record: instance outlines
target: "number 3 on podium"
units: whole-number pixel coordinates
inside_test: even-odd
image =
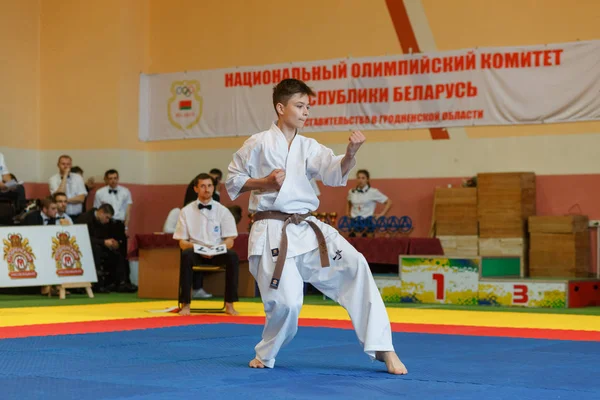
[[[438,300],[444,300],[445,298],[445,286],[444,275],[439,273],[434,273],[433,275],[432,273],[432,278],[436,283],[436,287],[435,292],[437,301]]]
[[[513,298],[513,304],[527,304],[529,299],[528,296],[528,286],[526,285],[520,285],[516,284],[514,285]]]

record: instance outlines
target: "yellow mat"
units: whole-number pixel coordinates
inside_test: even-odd
[[[600,317],[596,316],[553,314],[518,313],[504,312],[466,311],[428,309],[387,308],[391,322],[401,323],[424,324],[459,325],[489,327],[556,329],[566,329],[592,331],[600,331]],[[168,317],[178,318],[178,315],[171,313],[154,313],[150,310],[162,310],[173,306],[173,301],[157,301],[155,302],[125,303],[107,304],[17,308],[0,309],[0,327],[21,326],[40,324],[49,324],[69,322],[80,322],[138,318]],[[346,310],[339,306],[304,305],[300,317],[305,318],[344,320],[349,320]],[[262,303],[248,303],[240,302],[235,305],[241,316],[264,316]],[[217,307],[222,303],[207,301],[207,307]]]

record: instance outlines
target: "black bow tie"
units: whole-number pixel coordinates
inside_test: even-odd
[[[115,195],[117,194],[117,190],[115,189],[109,189],[109,194],[115,194]]]
[[[56,219],[61,220],[65,218],[64,216],[57,216]]]
[[[212,209],[212,205],[208,204],[210,205],[205,205],[201,203],[198,204],[198,209],[201,210],[206,208],[206,209],[210,210]]]

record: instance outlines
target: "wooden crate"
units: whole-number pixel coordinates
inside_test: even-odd
[[[478,237],[475,235],[459,235],[455,236],[438,236],[439,239],[444,251],[444,255],[460,257],[473,257],[478,256]]]
[[[512,256],[520,258],[520,276],[525,278],[528,274],[527,269],[527,242],[523,237],[509,238],[483,238],[479,237],[479,255],[482,257],[495,257]]]
[[[566,278],[577,277],[586,277],[590,276],[590,241],[588,229],[582,232],[560,233],[538,233],[534,232],[530,234],[529,272],[531,277],[562,277]],[[563,225],[558,229],[564,229]]]
[[[487,215],[479,218],[479,236],[482,238],[524,238],[526,235],[526,222],[522,218],[497,215]]]
[[[588,216],[580,215],[571,215],[567,216],[530,216],[528,226],[530,233],[566,233],[583,232],[588,230],[589,219]]]
[[[478,186],[477,190],[478,202],[478,219],[480,238],[506,238],[525,237],[527,218],[535,213],[535,174],[531,173],[484,173],[478,175]]]
[[[477,213],[477,193],[476,188],[436,188],[434,196],[434,219],[436,226],[436,236],[476,235],[478,234]]]
[[[507,255],[516,256],[523,255],[525,247],[525,240],[520,237],[516,238],[479,238],[479,247],[480,255],[485,256],[502,256]]]

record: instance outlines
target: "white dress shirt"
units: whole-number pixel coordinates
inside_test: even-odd
[[[10,174],[9,170],[5,162],[5,161],[4,157],[2,153],[0,153],[0,176]]]
[[[173,238],[177,240],[187,240],[191,242],[208,246],[215,246],[223,243],[223,238],[236,237],[238,234],[234,218],[228,208],[213,200],[206,204],[211,206],[210,210],[205,208],[201,210],[198,207],[199,199],[186,206],[181,210]]]
[[[115,213],[113,219],[121,221],[125,221],[127,207],[133,203],[130,191],[125,187],[118,185],[114,190],[109,186],[102,187],[96,191],[93,206],[97,208],[104,204],[110,204],[114,209]]]
[[[67,179],[66,187],[66,191],[65,193],[68,199],[81,195],[87,195],[87,191],[82,177],[78,174],[74,173],[70,173]],[[60,173],[58,173],[49,179],[49,185],[50,193],[54,194],[57,190],[62,180]],[[81,214],[83,207],[83,203],[75,204],[71,204],[67,204],[66,213],[70,215],[76,215]]]
[[[173,208],[169,213],[163,227],[163,232],[173,234],[175,231],[179,218],[179,217],[181,210],[180,208]]]

